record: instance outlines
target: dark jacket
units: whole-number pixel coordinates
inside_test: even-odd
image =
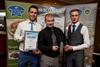
[[[66,38],[62,31],[58,28],[55,27],[51,28],[47,27],[41,31],[40,32],[38,36],[38,49],[42,51],[42,53],[46,55],[51,57],[55,57],[59,56],[60,52],[61,51],[54,52],[52,49],[53,44],[52,39],[51,37],[52,33],[51,29],[53,29],[56,37],[57,45],[60,47],[61,42],[63,42],[64,45],[66,45]]]

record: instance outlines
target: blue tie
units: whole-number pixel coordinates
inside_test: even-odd
[[[29,30],[33,31],[33,23],[31,22],[30,21],[31,25],[31,29]]]
[[[33,31],[33,24],[34,23],[30,22],[31,25],[30,30]],[[29,50],[29,54],[32,55],[32,50]]]

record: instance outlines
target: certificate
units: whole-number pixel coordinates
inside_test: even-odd
[[[25,31],[25,37],[24,46],[24,50],[32,50],[37,49],[37,44],[38,32],[34,31]]]

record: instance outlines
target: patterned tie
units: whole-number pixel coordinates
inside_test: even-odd
[[[51,30],[52,32],[52,37],[51,35],[52,39],[53,45],[56,45],[56,36],[53,29]]]
[[[72,33],[76,31],[75,30],[76,25],[71,25],[73,26]]]

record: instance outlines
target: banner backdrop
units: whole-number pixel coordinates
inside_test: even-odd
[[[37,4],[29,3],[20,2],[12,1],[6,1],[6,5],[7,17],[7,25],[8,41],[7,43],[8,47],[8,67],[19,67],[16,65],[18,65],[16,60],[18,59],[18,55],[19,51],[18,47],[19,43],[15,41],[14,40],[13,36],[16,30],[18,23],[20,23],[22,21],[26,20],[28,18],[27,13],[28,9],[30,5],[36,5],[39,9],[39,14],[37,20],[42,26],[44,29],[45,25],[44,18],[45,14],[49,13],[53,13],[55,17],[55,24],[54,24],[55,26],[60,28],[63,32],[65,31],[65,27],[71,22],[69,12],[72,9],[77,8],[81,10],[81,13],[80,22],[87,26],[89,29],[91,43],[93,46],[94,42],[94,38],[95,32],[94,33],[95,28],[95,24],[97,5],[96,3],[92,4],[87,4],[73,5],[60,7],[58,6],[45,6]],[[89,53],[91,54],[90,56],[93,54]]]
[[[19,52],[18,47],[18,43],[17,42],[12,39],[14,39],[13,36],[16,30],[18,23],[20,23],[22,21],[27,19],[28,17],[27,16],[27,12],[30,5],[36,5],[39,9],[39,14],[37,20],[42,26],[44,29],[45,25],[44,18],[45,14],[49,13],[53,13],[55,18],[55,24],[53,24],[57,27],[61,28],[62,31],[64,31],[64,24],[65,18],[64,14],[65,10],[65,7],[51,6],[45,6],[37,4],[28,3],[20,2],[10,1],[6,1],[6,5],[7,15],[7,25],[8,39],[8,67],[14,66],[12,67],[17,66],[17,62],[16,59],[18,59],[18,52],[19,54],[18,50]]]

